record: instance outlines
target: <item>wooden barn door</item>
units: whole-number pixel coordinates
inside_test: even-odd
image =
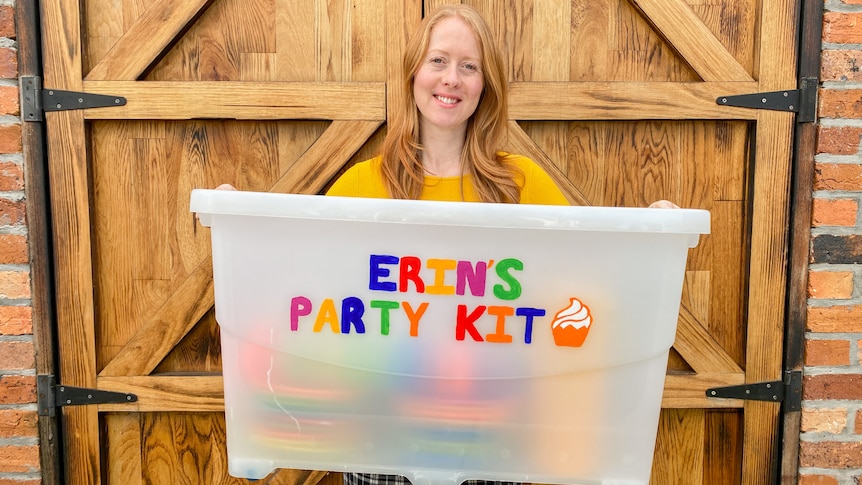
[[[188,211],[189,191],[226,182],[248,190],[320,193],[345,166],[375,154],[385,129],[388,101],[398,95],[399,60],[406,37],[438,0],[43,0],[44,88],[112,95],[127,100],[109,107],[46,113],[56,261],[61,384],[137,394],[138,402],[63,408],[66,480],[74,484],[244,483],[227,475],[218,326],[214,320],[209,234]],[[690,255],[676,344],[670,361],[652,483],[709,484],[767,483],[777,445],[778,404],[705,398],[708,387],[781,379],[781,350],[792,114],[717,106],[719,96],[794,88],[795,1],[782,0],[475,0],[507,51],[511,96],[509,148],[540,161],[577,204],[636,206],[661,198],[712,211],[712,231]],[[281,469],[264,483],[338,483],[339,474]]]

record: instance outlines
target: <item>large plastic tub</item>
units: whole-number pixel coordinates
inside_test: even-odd
[[[229,472],[236,477],[261,478],[278,468],[405,474],[414,484],[457,483],[467,479],[594,484],[647,484],[650,475],[668,353],[674,340],[687,253],[709,229],[709,212],[699,210],[526,206],[363,199],[205,190],[194,190],[190,207],[212,231],[216,318],[221,327]]]

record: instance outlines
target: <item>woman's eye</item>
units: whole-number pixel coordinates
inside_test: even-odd
[[[429,63],[437,65],[443,64],[444,62],[444,60],[442,58],[437,57],[429,59]]]
[[[459,70],[466,75],[472,75],[480,73],[480,68],[478,64],[467,62],[469,63],[464,63],[459,66]]]

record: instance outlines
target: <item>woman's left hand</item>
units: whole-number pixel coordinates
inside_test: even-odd
[[[654,202],[647,207],[651,208],[674,209],[679,209],[680,207],[672,202],[665,200],[659,200]]]

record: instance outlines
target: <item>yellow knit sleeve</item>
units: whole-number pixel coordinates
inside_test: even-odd
[[[331,196],[378,198],[388,198],[388,192],[383,182],[379,167],[380,165],[380,157],[361,162],[356,164],[350,168],[340,177],[335,182],[325,194]]]

